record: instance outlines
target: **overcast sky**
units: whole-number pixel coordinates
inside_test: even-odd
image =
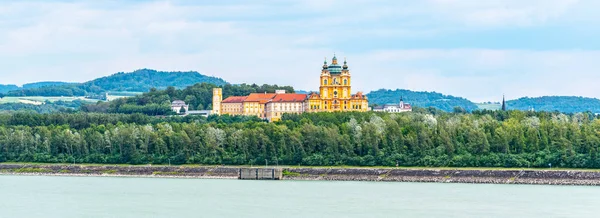
[[[354,90],[370,91],[382,88],[433,91],[464,97],[476,101],[499,101],[504,92],[509,100],[523,96],[568,95],[600,97],[600,0],[389,0],[307,0],[285,1],[266,0],[240,1],[176,1],[12,1],[0,0],[0,84],[19,84],[40,81],[85,81],[119,72],[129,72],[142,68],[170,71],[193,71],[222,78],[233,83],[262,83],[292,85],[297,89],[316,90],[323,57],[330,59],[335,51],[339,59],[347,57],[353,78]]]

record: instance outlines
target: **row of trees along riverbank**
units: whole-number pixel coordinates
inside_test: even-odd
[[[422,110],[417,112],[394,114],[368,112],[364,113],[307,113],[299,115],[284,115],[283,120],[275,123],[268,123],[249,117],[212,116],[208,118],[198,117],[153,117],[137,114],[132,115],[83,113],[67,114],[49,114],[15,113],[0,115],[0,161],[27,162],[166,164],[198,163],[203,164],[263,164],[265,160],[282,165],[315,165],[394,166],[398,164],[402,166],[507,167],[546,167],[550,164],[557,167],[582,168],[600,168],[599,148],[600,144],[600,119],[590,114],[583,113],[568,115],[556,113],[509,111],[478,111],[471,114],[431,112]]]

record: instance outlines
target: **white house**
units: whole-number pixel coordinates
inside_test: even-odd
[[[374,111],[383,112],[394,113],[398,113],[412,111],[412,107],[410,104],[406,103],[404,103],[402,98],[401,96],[400,103],[398,104],[388,104],[377,106],[372,109]]]
[[[187,113],[189,109],[189,107],[184,101],[178,100],[174,100],[171,105],[171,109],[176,113]],[[182,110],[183,109],[185,110]]]

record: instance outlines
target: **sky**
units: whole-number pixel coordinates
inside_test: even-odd
[[[380,89],[408,89],[418,91],[432,91],[466,98],[477,102],[501,100],[503,94],[509,99],[550,95],[569,95],[600,98],[600,12],[600,1],[594,0],[361,0],[262,0],[212,1],[172,0],[168,1],[112,0],[79,1],[65,0],[23,1],[0,0],[0,84],[21,84],[40,81],[58,81],[81,82],[119,72],[129,72],[143,68],[170,71],[197,71],[203,74],[220,77],[232,83],[246,83],[291,85],[300,90],[316,90],[324,57],[330,60],[335,52],[339,60],[346,58],[353,77],[353,91],[370,91]]]

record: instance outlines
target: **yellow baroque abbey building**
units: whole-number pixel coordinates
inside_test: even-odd
[[[251,115],[272,121],[276,121],[280,120],[282,115],[286,113],[321,112],[354,111],[367,111],[369,110],[367,97],[360,92],[352,95],[351,82],[351,75],[346,60],[341,67],[335,54],[330,65],[325,61],[320,74],[318,93],[302,94],[285,93],[285,91],[279,90],[274,93],[253,93],[247,96],[231,96],[223,100],[221,87],[213,89],[213,107],[212,114],[247,115]]]

